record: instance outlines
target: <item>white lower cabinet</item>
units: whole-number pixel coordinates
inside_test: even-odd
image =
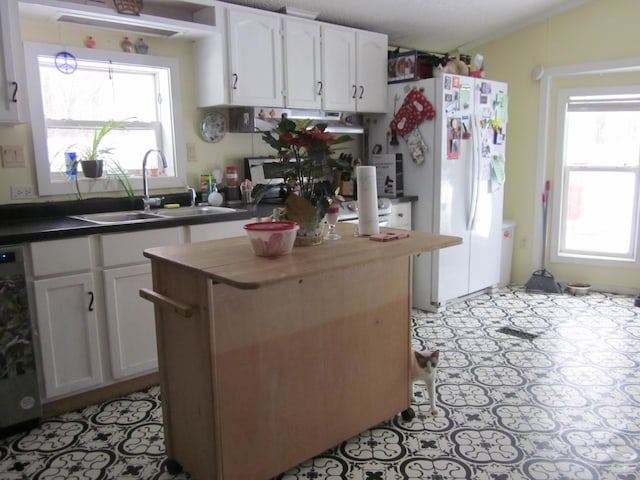
[[[214,240],[239,236],[246,236],[243,226],[256,220],[255,219],[251,220],[247,219],[248,220],[241,220],[207,224],[193,225],[189,227],[189,240],[191,243],[201,241]]]
[[[105,311],[112,379],[117,380],[157,370],[157,357],[154,310],[152,304],[139,296],[139,289],[152,287],[150,262],[142,255],[146,248],[182,243],[184,235],[183,227],[169,228],[110,234],[100,236],[100,248],[103,270]]]
[[[153,305],[139,296],[140,288],[152,288],[151,269],[150,264],[146,264],[103,270],[106,312],[109,341],[109,349],[113,379],[119,379],[156,370],[158,366],[155,331],[155,325]]]
[[[158,246],[239,236],[247,237],[242,227],[253,219],[80,237],[31,243],[29,247],[31,268],[30,281],[32,286],[44,382],[44,400],[48,401],[98,388],[157,371],[158,365],[153,304],[139,297],[140,288],[152,288],[150,262],[142,255],[145,249]]]
[[[411,230],[412,226],[412,215],[411,211],[412,205],[410,202],[405,202],[401,203],[392,203],[391,213],[389,222],[389,226],[393,228],[397,228],[402,229]]]
[[[93,273],[83,273],[74,275],[69,275],[34,281],[35,302],[45,388],[45,396],[49,398],[71,393],[101,384],[103,380],[100,349],[97,311],[101,297],[97,294]]]

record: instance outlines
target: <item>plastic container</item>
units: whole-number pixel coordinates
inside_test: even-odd
[[[586,295],[590,290],[591,286],[590,284],[580,283],[569,283],[566,288],[569,292],[570,293],[575,296],[579,296]]]
[[[256,256],[273,257],[290,254],[293,248],[297,231],[299,228],[298,223],[292,222],[277,221],[279,222],[260,222],[248,224],[243,227],[247,233],[254,252]]]

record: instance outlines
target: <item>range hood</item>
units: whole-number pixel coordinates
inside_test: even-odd
[[[210,36],[213,31],[218,31],[213,12],[214,8],[203,8],[190,15],[191,19],[185,19],[156,16],[143,13],[139,15],[119,14],[115,9],[106,5],[86,4],[86,0],[79,1],[43,0],[19,0],[20,17],[54,23],[81,25],[88,28],[105,29],[137,34],[170,38],[181,38],[194,40]]]
[[[252,133],[271,130],[276,127],[283,115],[292,120],[312,119],[312,125],[323,123],[328,125],[325,131],[334,133],[357,134],[364,133],[361,115],[355,113],[329,112],[319,110],[287,109],[264,107],[247,107],[243,108],[229,108],[229,131],[235,133]]]

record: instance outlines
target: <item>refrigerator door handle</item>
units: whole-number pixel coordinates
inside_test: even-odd
[[[472,138],[473,146],[471,154],[472,172],[470,211],[469,210],[467,229],[469,231],[473,229],[477,212],[478,200],[479,176],[479,157],[480,153],[479,150],[480,146],[479,142],[480,128],[476,117],[472,114],[471,119],[473,124],[472,131]]]

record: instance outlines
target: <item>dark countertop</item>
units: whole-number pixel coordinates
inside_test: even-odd
[[[89,213],[130,210],[142,210],[141,205],[125,203],[120,199],[95,199],[71,202],[54,202],[0,206],[0,245],[16,244],[25,242],[49,240],[98,234],[138,231],[179,226],[222,222],[270,216],[273,210],[281,205],[268,203],[227,205],[233,208],[241,209],[244,211],[214,215],[205,215],[171,218],[161,218],[130,223],[100,225],[67,216]],[[188,206],[188,200],[185,194],[178,194],[167,203],[178,203]],[[392,200],[399,203],[416,201],[416,196],[396,198]]]

